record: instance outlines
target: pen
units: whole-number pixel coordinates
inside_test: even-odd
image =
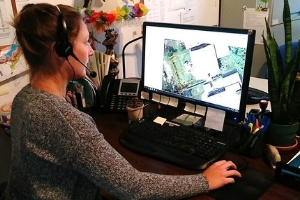
[[[260,128],[255,128],[253,132],[251,133],[253,134],[256,135],[254,134],[259,134],[259,132]]]
[[[252,133],[253,125],[254,124],[250,123],[248,125],[249,129],[249,133]]]
[[[240,147],[240,152],[244,152],[247,147],[248,147],[250,146],[248,145],[253,143],[253,139],[254,135],[252,133],[250,136],[244,144],[244,145]]]

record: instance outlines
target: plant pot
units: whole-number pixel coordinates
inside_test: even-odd
[[[284,147],[293,146],[295,143],[296,135],[299,129],[300,125],[300,123],[293,125],[284,125],[272,124],[272,122],[269,128],[268,133],[267,143],[274,146]]]
[[[127,106],[126,108],[128,113],[128,119],[131,121],[137,121],[143,118],[143,106],[141,106],[136,108],[132,108]]]
[[[126,104],[126,108],[128,113],[128,120],[131,121],[138,121],[142,119],[143,117],[143,101],[137,97],[133,97],[132,99],[128,100]]]

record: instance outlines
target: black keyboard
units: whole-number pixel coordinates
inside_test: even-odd
[[[247,102],[248,105],[255,104],[259,103],[261,100],[265,100],[269,101],[269,97],[268,93],[261,90],[255,88],[249,87],[248,91]]]
[[[173,127],[165,123],[165,125],[161,125],[151,121],[144,121],[140,122],[131,123],[127,129],[121,134],[119,139],[120,143],[126,147],[143,154],[157,158],[174,164],[180,166],[191,169],[204,169],[223,156],[227,150],[227,145],[219,141],[214,137],[205,132],[201,132],[197,129],[190,127],[173,125]]]

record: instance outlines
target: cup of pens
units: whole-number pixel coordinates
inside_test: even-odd
[[[265,115],[256,115],[253,113],[247,113],[247,117],[242,124],[240,135],[239,146],[240,144],[239,150],[241,154],[248,156],[252,158],[256,158],[260,156],[263,145],[265,145],[265,134],[267,131],[271,123],[269,118]]]

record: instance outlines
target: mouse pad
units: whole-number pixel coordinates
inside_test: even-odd
[[[210,192],[208,195],[213,198],[217,200],[224,200],[241,199],[245,200],[250,199],[248,200],[258,199],[274,182],[274,177],[270,175],[254,170],[246,168],[245,168],[240,171],[242,175],[242,178],[236,180],[235,184],[230,184],[216,190]]]

